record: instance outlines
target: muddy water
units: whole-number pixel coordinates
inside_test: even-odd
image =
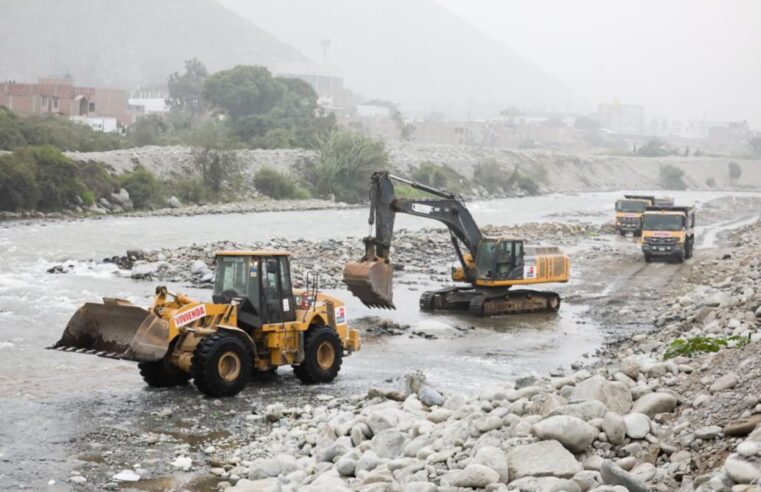
[[[84,221],[0,225],[0,489],[17,490],[22,484],[35,489],[66,490],[68,485],[60,483],[90,455],[81,452],[81,447],[93,445],[91,432],[104,428],[127,432],[165,431],[183,433],[182,426],[152,419],[150,415],[168,404],[185,407],[205,402],[192,388],[169,392],[149,391],[142,385],[135,364],[43,350],[57,340],[66,322],[79,305],[105,296],[125,298],[144,305],[150,303],[151,284],[114,277],[109,267],[90,268],[84,264],[75,274],[51,275],[45,272],[53,263],[69,259],[94,259],[123,253],[126,249],[169,247],[220,240],[249,241],[273,237],[322,239],[366,234],[366,211],[350,210],[154,218],[112,218]],[[253,385],[238,398],[223,402],[224,409],[241,410],[280,399],[296,405],[320,393],[349,394],[365,392],[370,386],[398,385],[403,375],[420,368],[441,389],[474,392],[493,379],[509,379],[523,373],[565,367],[592,351],[602,342],[605,329],[586,319],[584,303],[565,303],[558,315],[516,317],[481,320],[450,315],[425,316],[416,308],[420,291],[434,286],[422,278],[417,284],[401,286],[395,293],[398,311],[380,312],[367,310],[343,291],[336,293],[348,301],[350,316],[382,315],[411,326],[410,330],[433,335],[434,339],[404,336],[366,339],[364,349],[345,360],[340,378],[332,385],[314,388],[298,385],[288,370],[282,369],[275,383]],[[602,222],[610,220],[613,202],[620,193],[598,193],[475,202],[469,206],[480,224],[507,225],[538,221],[579,220]],[[722,193],[677,193],[677,202],[706,201]],[[583,273],[558,289],[565,298],[585,283]],[[412,229],[436,225],[420,219],[399,217],[398,226]],[[169,285],[205,300],[210,292]],[[113,440],[111,446],[127,446],[131,438]],[[224,429],[223,416],[215,425]],[[48,489],[48,480],[59,481]]]

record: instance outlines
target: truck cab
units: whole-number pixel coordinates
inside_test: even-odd
[[[642,223],[642,233],[641,244],[646,262],[651,262],[658,257],[675,259],[680,262],[693,256],[695,236],[694,232],[695,222],[695,207],[674,207],[648,207],[643,214]]]
[[[616,219],[615,225],[618,233],[623,236],[630,232],[635,236],[640,236],[642,232],[642,217],[647,207],[670,207],[674,206],[674,199],[670,197],[658,197],[647,195],[624,195],[624,199],[617,200],[615,205]]]

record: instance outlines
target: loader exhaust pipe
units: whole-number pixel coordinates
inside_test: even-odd
[[[166,354],[169,345],[168,334],[168,323],[151,312],[124,300],[105,298],[103,304],[95,303],[88,303],[81,307],[68,322],[60,340],[50,348],[58,350],[81,352],[107,357],[137,361],[158,361]]]

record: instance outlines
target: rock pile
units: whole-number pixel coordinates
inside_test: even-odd
[[[304,286],[307,272],[316,271],[320,273],[320,287],[330,289],[343,286],[342,277],[343,266],[346,262],[359,259],[364,253],[362,241],[358,238],[333,239],[324,241],[290,240],[281,238],[243,244],[226,241],[180,248],[140,252],[139,257],[129,254],[103,259],[108,263],[114,263],[130,271],[126,274],[137,279],[186,283],[202,287],[211,287],[214,253],[221,250],[284,249],[294,254],[291,263],[292,277],[296,287]],[[449,236],[445,229],[426,229],[411,231],[403,229],[395,232],[391,258],[397,269],[407,274],[425,275],[437,281],[448,281],[452,262],[455,257]],[[532,223],[514,227],[487,227],[484,232],[489,235],[525,238],[528,244],[570,244],[582,236],[595,236],[608,232],[609,227],[585,223],[570,224],[558,223]],[[206,262],[206,269],[200,268],[199,262]],[[398,280],[402,283],[409,282],[402,277]]]

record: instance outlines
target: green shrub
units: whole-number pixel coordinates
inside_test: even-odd
[[[138,165],[134,170],[119,177],[120,186],[127,190],[134,205],[138,209],[151,207],[160,203],[161,197],[162,187],[153,174],[143,167]]]
[[[36,169],[33,161],[27,158],[21,158],[18,154],[0,155],[0,210],[11,211],[22,209],[35,209],[41,197],[36,178]]]
[[[456,171],[446,165],[438,165],[429,161],[421,163],[420,167],[413,171],[412,176],[414,180],[426,185],[454,192],[458,192],[462,190],[466,181],[464,177]]]
[[[167,195],[172,195],[178,198],[182,204],[193,203],[205,203],[208,191],[202,178],[197,175],[181,175],[168,180],[163,181],[163,188],[167,191]]]
[[[509,175],[505,168],[495,160],[491,159],[480,162],[475,166],[473,178],[474,183],[486,189],[491,194],[504,190],[508,184]]]
[[[106,168],[104,164],[96,161],[79,162],[80,174],[81,178],[86,188],[94,193],[95,198],[103,198],[110,199],[111,194],[119,191],[120,186],[119,179],[111,174]]]
[[[706,185],[710,187],[715,187],[716,183],[715,178],[711,177],[710,177],[706,179]]]
[[[54,115],[37,115],[23,118],[4,107],[0,107],[0,150],[13,150],[28,146],[52,146],[65,151],[80,151],[85,152],[110,150],[123,148],[125,141],[119,134],[98,132],[86,125],[74,122],[62,117]]]
[[[684,171],[670,164],[661,166],[659,170],[659,183],[664,189],[677,190],[685,190],[687,186],[684,180]]]
[[[82,200],[85,205],[90,206],[94,205],[96,200],[95,194],[93,191],[89,190],[84,190],[86,191],[83,191],[81,196]]]
[[[676,153],[665,141],[657,138],[651,138],[648,142],[637,150],[637,155],[645,157],[662,157]]]
[[[283,173],[271,168],[265,167],[256,171],[254,178],[254,187],[262,194],[275,199],[300,199],[309,197],[308,192],[299,186],[292,177],[285,173]]]
[[[315,187],[319,195],[325,197],[332,194],[337,200],[352,203],[358,203],[366,200],[368,191],[370,175],[374,172],[388,169],[388,156],[382,141],[369,138],[357,133],[341,130],[336,130],[320,145],[320,159],[317,168],[317,181]]]
[[[60,210],[71,204],[75,203],[85,189],[81,180],[77,164],[53,147],[46,146],[44,147],[27,147],[16,152],[25,159],[29,159],[34,162],[36,169],[36,179],[40,192],[40,198],[35,208],[45,211]]]
[[[523,191],[530,195],[538,195],[540,192],[540,188],[537,182],[531,177],[521,173],[520,173],[517,168],[515,170],[508,180],[509,187]]]
[[[688,339],[684,339],[680,338],[673,340],[669,347],[662,357],[667,360],[679,356],[691,357],[703,353],[710,353],[717,352],[721,349],[728,346],[729,342],[733,342],[737,348],[741,348],[749,343],[748,338],[733,335],[726,338],[692,337]]]

